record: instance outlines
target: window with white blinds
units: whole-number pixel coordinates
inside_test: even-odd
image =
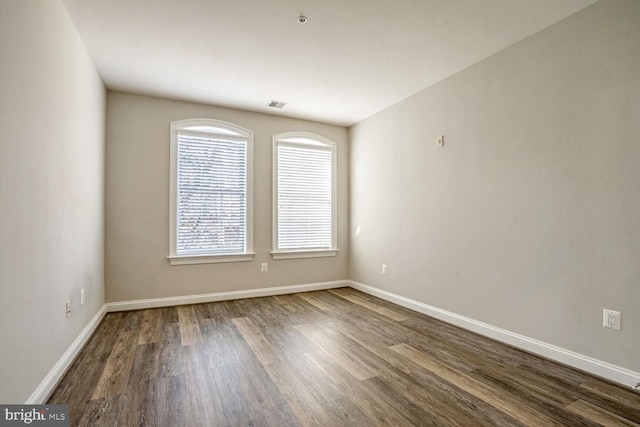
[[[336,220],[335,209],[335,178],[336,144],[320,135],[298,132],[274,135],[274,249],[272,253],[275,258],[322,256],[335,256],[336,248],[335,239],[336,233],[335,224]]]
[[[171,238],[170,259],[172,264],[211,262],[243,261],[251,259],[251,196],[252,134],[247,130],[225,122],[207,119],[193,119],[172,123],[171,214]]]

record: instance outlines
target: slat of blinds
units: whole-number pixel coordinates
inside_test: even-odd
[[[178,207],[177,254],[184,255],[205,253],[216,254],[241,253],[245,251],[246,233],[246,194],[247,178],[246,161],[247,157],[246,142],[233,140],[227,140],[223,137],[202,137],[191,134],[179,134],[178,139]]]
[[[278,249],[283,250],[331,248],[332,242],[332,152],[310,146],[278,145],[277,155],[278,169],[277,183],[278,187]]]

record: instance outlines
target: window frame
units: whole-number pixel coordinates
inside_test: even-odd
[[[325,137],[314,133],[298,131],[275,134],[272,138],[272,247],[271,255],[273,259],[288,259],[303,258],[332,257],[336,256],[339,250],[337,244],[337,154],[338,156],[337,144],[333,141]],[[289,145],[318,145],[329,149],[332,154],[331,177],[332,181],[331,198],[331,248],[305,249],[279,249],[278,234],[278,217],[278,147],[281,143]]]
[[[175,121],[171,123],[170,146],[170,186],[169,209],[169,252],[168,259],[171,265],[237,262],[252,261],[255,254],[253,250],[253,132],[237,125],[221,120],[205,118],[195,118]],[[178,134],[182,133],[197,134],[204,136],[230,138],[245,142],[246,146],[246,219],[245,251],[241,253],[207,254],[177,254],[178,216]],[[192,129],[197,127],[210,129]]]

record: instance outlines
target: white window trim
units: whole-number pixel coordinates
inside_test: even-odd
[[[296,131],[277,134],[272,137],[272,243],[273,247],[271,253],[273,260],[305,258],[330,257],[336,256],[338,251],[337,244],[337,207],[336,203],[337,199],[337,144],[328,138],[313,133]],[[277,201],[278,189],[277,175],[278,169],[277,146],[281,143],[285,143],[302,144],[309,140],[327,147],[333,151],[332,168],[332,237],[331,235],[332,247],[328,249],[283,250],[278,250],[278,205]]]
[[[333,257],[337,256],[338,249],[326,249],[326,250],[286,251],[272,251],[271,253],[273,260],[290,259],[312,258],[325,257]]]
[[[169,252],[168,259],[171,265],[236,262],[252,261],[255,254],[253,250],[253,132],[231,123],[213,119],[198,118],[175,121],[171,123],[170,152],[170,164],[169,243]],[[235,133],[247,144],[247,208],[245,253],[214,254],[180,255],[176,254],[177,234],[177,181],[178,159],[178,132],[211,136],[216,135],[233,138],[230,134],[223,131],[218,133],[202,130],[188,130],[190,127],[201,126],[217,128]]]

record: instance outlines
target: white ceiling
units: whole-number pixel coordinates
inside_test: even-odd
[[[595,2],[591,0],[123,0],[63,0],[107,87],[112,89],[283,115],[348,126],[358,122],[542,29]],[[266,105],[271,99],[288,102],[282,110],[269,109]],[[302,12],[309,22],[301,26],[296,19]]]

